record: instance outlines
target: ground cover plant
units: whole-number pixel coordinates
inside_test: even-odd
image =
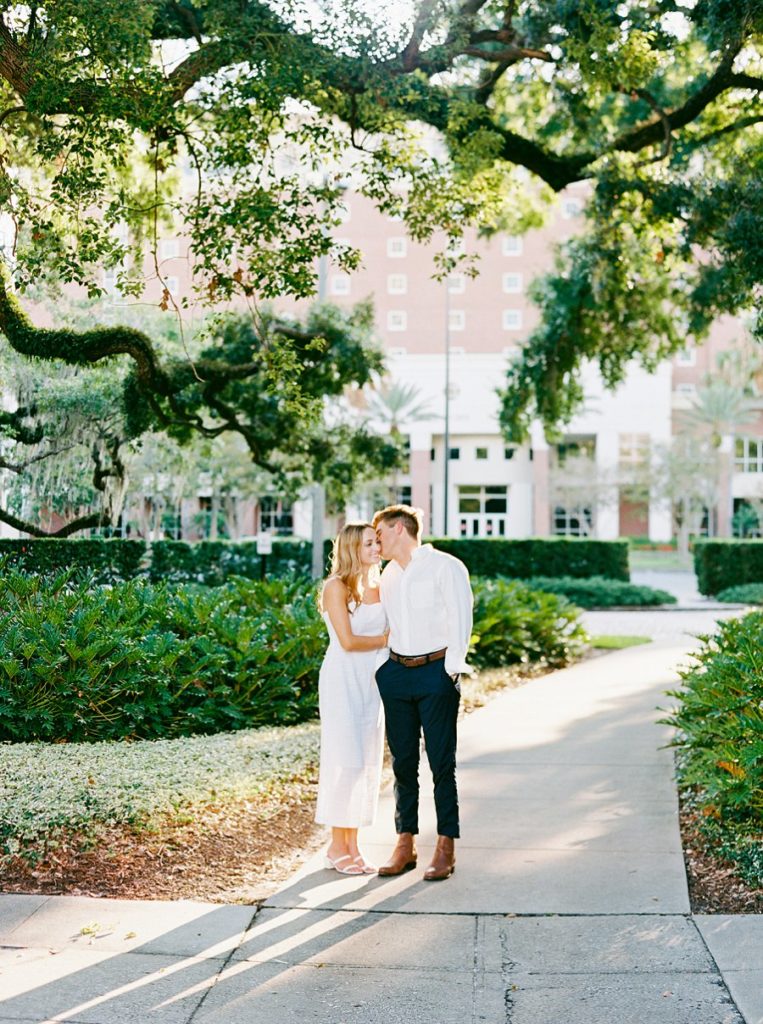
[[[681,672],[682,687],[669,693],[679,701],[666,721],[678,729],[675,741],[679,779],[685,791],[684,805],[693,812],[696,825],[715,854],[734,863],[740,875],[750,884],[763,888],[763,613],[756,611],[738,619],[719,622],[717,634],[702,637],[702,646],[693,656],[697,663]]]
[[[82,844],[95,843],[100,828],[121,825],[151,827],[152,820],[230,801],[268,798],[272,793],[315,777],[319,740],[316,722],[294,727],[251,729],[230,733],[150,741],[55,744],[21,743],[0,745],[0,860],[20,857],[33,863],[53,854],[58,844],[74,833]]]
[[[724,603],[737,603],[746,604],[763,605],[763,583],[748,583],[730,587],[719,592],[716,596],[717,600]]]
[[[633,607],[645,607],[676,603],[677,599],[674,595],[663,590],[599,576],[583,579],[566,576],[556,577],[544,577],[536,576],[524,581],[528,587],[562,596],[579,607],[587,609],[624,606]]]

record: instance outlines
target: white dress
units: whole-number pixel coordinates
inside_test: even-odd
[[[315,819],[318,823],[341,828],[356,828],[372,824],[376,813],[382,765],[384,730],[383,710],[375,679],[375,671],[380,652],[376,650],[364,651],[346,651],[341,645],[328,615],[324,613],[330,641],[319,675],[319,705],[321,724],[320,775]],[[350,621],[352,632],[357,635],[381,635],[386,627],[386,617],[381,603],[351,605]]]

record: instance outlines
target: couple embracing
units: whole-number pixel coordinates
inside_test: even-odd
[[[321,602],[330,640],[320,673],[321,758],[316,821],[332,828],[332,838],[326,854],[326,866],[343,874],[393,876],[415,868],[418,825],[420,740],[422,733],[433,779],[438,838],[434,854],[422,877],[431,881],[448,878],[455,869],[454,840],[460,835],[456,775],[456,726],[460,694],[459,676],[464,671],[472,624],[472,597],[467,570],[460,560],[421,543],[421,511],[405,505],[392,505],[376,513],[372,523],[347,524],[334,542],[331,572],[323,587]],[[358,828],[374,822],[380,782],[385,724],[394,777],[396,846],[388,862],[377,868],[367,863],[358,849]],[[378,566],[382,559],[388,562],[380,575]]]

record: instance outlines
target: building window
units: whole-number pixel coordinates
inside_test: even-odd
[[[330,283],[330,290],[331,294],[341,296],[350,294],[351,284],[350,276],[346,274],[336,274],[331,276]]]
[[[502,252],[504,256],[518,256],[522,254],[523,250],[523,238],[520,236],[504,236],[502,240]]]
[[[449,310],[448,324],[450,331],[463,331],[465,328],[465,311],[461,310]]]
[[[476,537],[505,536],[508,516],[508,489],[506,485],[485,486],[469,485],[459,487],[459,534],[465,537]]]
[[[687,346],[686,348],[676,353],[676,365],[684,367],[692,367],[696,365],[696,348],[693,346]]]
[[[746,473],[763,473],[763,438],[738,437],[735,441],[735,470]]]
[[[410,485],[402,485],[394,491],[394,504],[402,504],[410,506],[412,503],[412,489]]]
[[[568,198],[563,200],[562,205],[562,215],[564,219],[571,219],[580,215],[583,208],[581,199],[575,198]]]
[[[477,447],[475,450],[475,458],[478,460],[488,460],[488,447]]]
[[[406,256],[407,252],[407,239],[403,236],[394,236],[387,239],[387,255],[391,258],[401,258]]]
[[[448,291],[452,294],[460,294],[465,292],[465,275],[462,273],[451,274],[448,280]]]
[[[649,462],[650,439],[648,434],[627,433],[619,435],[619,465],[642,466]]]
[[[557,505],[554,510],[553,529],[554,534],[558,536],[564,536],[583,537],[590,536],[593,530],[591,507],[583,507],[566,508]]]
[[[513,459],[516,449],[512,447],[504,447],[504,459],[509,460]]]
[[[436,450],[433,446],[430,450],[430,461],[434,462],[436,459]]]
[[[102,271],[102,282],[104,290],[108,293],[114,293],[117,289],[117,278],[118,268],[107,268]]]
[[[407,315],[406,311],[396,310],[392,310],[387,313],[387,327],[390,332],[401,332],[407,330]]]
[[[449,450],[449,460],[460,460],[460,448],[456,447],[451,447]]]
[[[399,294],[407,294],[407,274],[389,274],[387,278],[387,293],[397,295]]]
[[[504,330],[521,330],[523,321],[522,311],[518,309],[504,309],[502,313],[502,325]]]
[[[259,514],[260,531],[268,531],[275,535],[293,535],[293,511],[291,503],[272,496],[265,496],[259,499]]]
[[[513,272],[507,272],[502,275],[502,285],[504,293],[513,294],[518,294],[522,292],[523,279],[521,273]]]
[[[174,259],[179,257],[179,239],[161,239],[159,245],[159,251],[158,255],[160,260]]]

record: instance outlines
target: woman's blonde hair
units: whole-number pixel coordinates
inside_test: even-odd
[[[348,609],[351,601],[357,605],[361,603],[363,595],[362,579],[364,568],[361,558],[361,550],[364,532],[368,529],[374,530],[370,523],[362,522],[346,524],[334,540],[331,561],[330,578],[338,578],[346,586]],[[369,583],[378,584],[378,566],[371,566],[368,573]]]

